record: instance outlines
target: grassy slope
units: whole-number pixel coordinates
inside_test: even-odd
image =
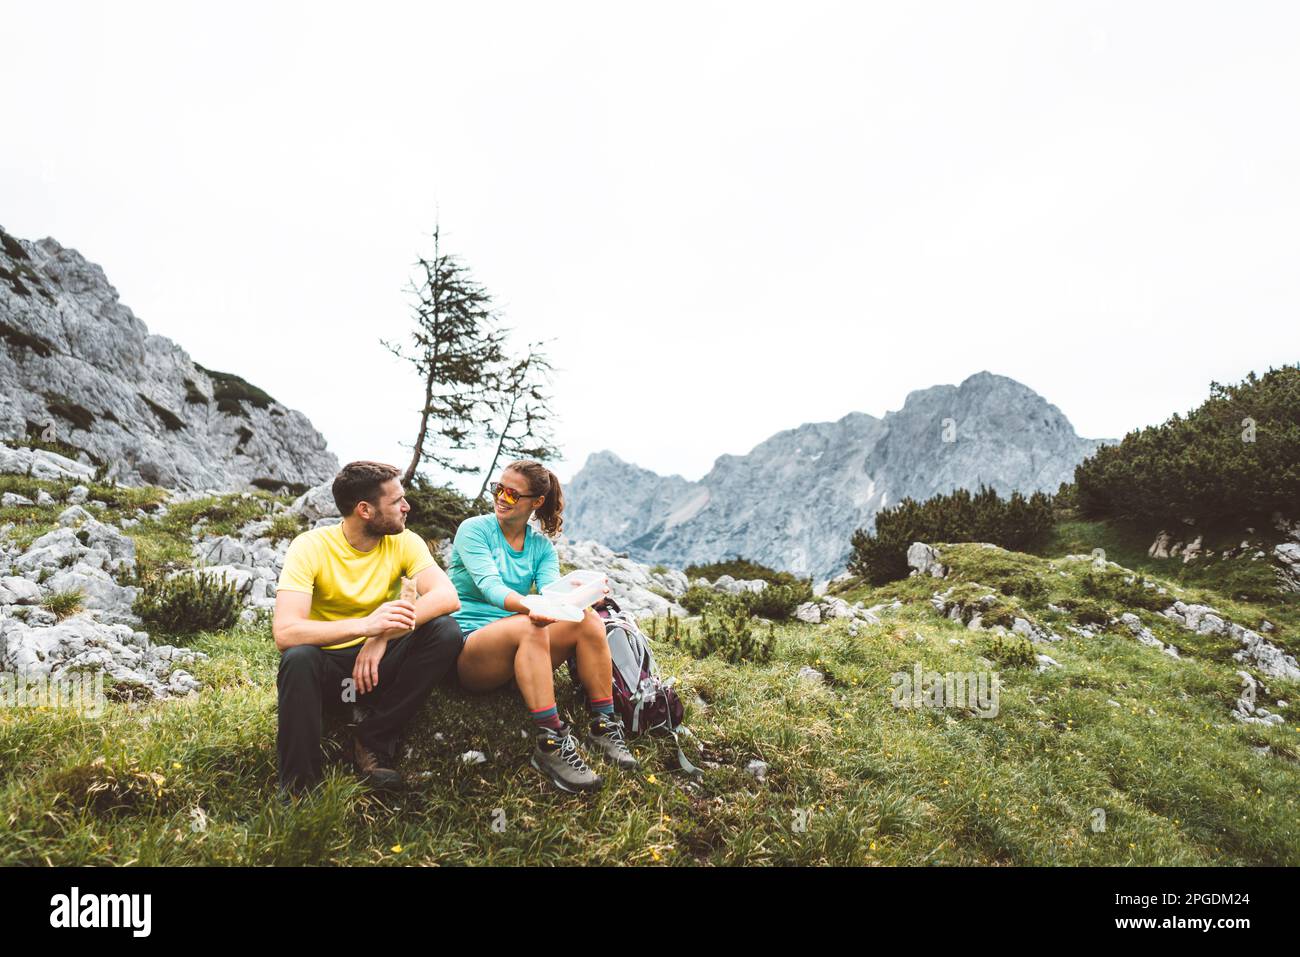
[[[1240,726],[1227,714],[1239,690],[1229,646],[1181,632],[1147,610],[1140,617],[1189,659],[1180,663],[1119,633],[1066,640],[1044,649],[1062,669],[1002,668],[1001,713],[987,720],[959,710],[895,710],[890,675],[920,662],[927,671],[979,671],[988,640],[936,615],[925,599],[942,583],[915,579],[849,593],[873,603],[897,596],[910,602],[897,616],[850,637],[845,624],[778,626],[778,651],[769,666],[732,665],[659,647],[662,668],[708,707],[689,706],[687,720],[714,767],[698,789],[685,787],[665,741],[633,740],[647,770],[631,775],[605,769],[612,783],[587,799],[555,793],[528,766],[522,706],[511,691],[474,699],[458,691],[436,691],[411,728],[405,762],[412,787],[397,798],[369,795],[337,764],[315,798],[286,809],[275,803],[275,654],[266,625],[200,637],[194,644],[213,657],[195,670],[206,689],[194,699],[138,705],[115,702],[99,720],[60,711],[0,709],[0,864],[326,863],[1105,864],[1300,864],[1296,800],[1300,790],[1300,689],[1273,680],[1261,704],[1291,700],[1285,726]],[[960,545],[944,552],[958,577],[1025,594],[1027,578],[1046,583],[1043,594],[1007,599],[1062,634],[1065,619],[1045,607],[1078,595],[1087,566]],[[1300,644],[1294,608],[1232,602],[1210,589],[1162,582],[1181,596],[1207,599],[1252,626],[1263,613],[1280,625],[1277,640],[1295,654]],[[140,528],[138,540],[160,556],[172,553],[162,529]],[[562,670],[557,681],[561,709],[576,715],[581,701]],[[816,686],[796,677],[803,664],[825,671],[829,683]],[[762,784],[742,770],[752,757],[770,764]],[[465,765],[458,755],[473,748],[489,754],[487,764]],[[1105,831],[1092,830],[1096,807],[1106,811]],[[344,731],[335,725],[328,739],[336,746]]]

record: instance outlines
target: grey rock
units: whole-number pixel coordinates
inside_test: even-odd
[[[58,515],[57,521],[59,525],[67,527],[78,526],[88,521],[95,521],[94,516],[79,504],[73,504]]]
[[[39,604],[41,600],[41,589],[37,584],[25,578],[14,576],[7,576],[0,579],[0,604],[10,605],[14,604],[27,605]]]
[[[83,607],[104,612],[100,619],[135,624],[139,623],[131,609],[139,590],[134,587],[119,585],[107,571],[81,563],[73,567],[56,572],[45,584],[50,592],[80,591]]]
[[[1148,550],[1149,557],[1161,559],[1166,559],[1170,557],[1169,549],[1173,543],[1171,538],[1167,531],[1161,530]]]
[[[753,759],[748,762],[745,768],[746,773],[750,774],[756,781],[761,782],[765,781],[769,767],[767,763],[757,759]]]
[[[5,492],[0,497],[0,506],[6,507],[25,506],[33,506],[37,504],[30,498],[11,492]]]
[[[102,463],[107,476],[128,485],[150,483],[171,488],[244,488],[257,479],[309,486],[333,476],[339,465],[305,415],[287,408],[236,377],[201,368],[172,340],[153,334],[120,301],[101,268],[49,238],[34,242],[6,237],[0,248],[0,270],[23,276],[22,285],[0,281],[0,314],[10,326],[24,331],[26,341],[0,337],[0,440],[22,440],[31,422],[53,427],[54,439],[81,450],[82,466],[63,465],[43,455],[38,458],[45,473],[36,477],[88,479],[94,475],[93,463]],[[33,459],[16,449],[0,455],[0,469],[13,470],[19,459]],[[73,418],[55,413],[54,397],[85,412]]]
[[[296,499],[288,509],[290,513],[303,515],[310,523],[315,523],[322,519],[330,518],[336,521],[342,517],[334,500],[332,492],[333,476],[329,480],[310,489]]]
[[[33,478],[49,481],[91,479],[94,474],[94,468],[52,452],[0,444],[0,474],[31,474]],[[0,342],[0,349],[5,348],[4,344]]]
[[[51,626],[37,627],[10,619],[0,619],[0,670],[57,680],[68,674],[101,672],[122,684],[147,690],[155,697],[164,698],[196,690],[199,683],[179,666],[207,659],[203,653],[188,649],[150,645],[147,635],[124,624],[107,624],[83,615],[77,615]]]
[[[1292,542],[1275,545],[1272,554],[1276,561],[1280,586],[1288,591],[1300,592],[1300,543]]]
[[[240,565],[249,563],[249,557],[245,546],[237,539],[225,535],[214,538],[206,539],[195,545],[192,551],[195,558],[201,565]]]
[[[1234,660],[1252,665],[1268,676],[1300,682],[1300,663],[1256,632],[1235,623],[1230,623],[1214,609],[1208,606],[1176,601],[1160,613],[1185,628],[1202,635],[1222,635],[1235,640],[1242,647],[1232,655]]]
[[[666,615],[671,612],[674,616],[685,617],[688,613],[672,598],[666,598],[652,589],[666,591],[669,595],[684,594],[686,579],[682,572],[654,573],[646,566],[626,557],[621,557],[601,544],[590,541],[571,542],[563,538],[554,544],[560,561],[578,568],[601,572],[607,576],[611,594],[622,610],[637,617]]]
[[[855,617],[855,611],[845,600],[834,596],[828,596],[821,599],[821,620],[848,619]]]
[[[1052,668],[1058,668],[1062,667],[1059,662],[1049,656],[1042,654],[1036,654],[1037,667],[1036,669],[1040,674]]]
[[[799,605],[795,610],[794,617],[798,620],[806,623],[817,624],[821,622],[821,606],[815,602],[808,602]]]
[[[907,562],[917,575],[941,578],[945,577],[948,569],[940,562],[937,550],[930,545],[920,542],[914,542],[909,548],[907,554]]]
[[[716,590],[733,595],[760,593],[766,588],[768,583],[763,579],[747,580],[739,580],[724,574],[714,581],[711,586]]]
[[[818,670],[810,666],[805,665],[800,668],[797,677],[801,680],[814,684],[823,684],[825,679],[824,674]]]

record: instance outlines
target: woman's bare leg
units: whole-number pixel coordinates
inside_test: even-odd
[[[473,692],[485,692],[503,686],[514,676],[526,706],[532,711],[549,708],[555,701],[552,673],[552,657],[549,647],[549,631],[552,626],[540,627],[534,626],[528,616],[520,614],[497,620],[476,630],[467,642],[457,661],[458,675],[462,686]]]
[[[548,626],[551,664],[556,668],[576,651],[578,679],[586,692],[589,701],[609,698],[612,693],[612,664],[603,620],[589,608],[581,622],[557,622]]]

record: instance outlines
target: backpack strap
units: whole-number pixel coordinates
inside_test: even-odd
[[[703,777],[703,772],[692,764],[686,757],[680,743],[677,730],[673,728],[670,720],[668,724],[669,733],[670,733],[676,746],[677,758],[680,768],[694,779],[698,780]]]

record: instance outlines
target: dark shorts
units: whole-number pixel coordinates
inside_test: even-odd
[[[462,646],[467,642],[470,636],[478,630],[477,628],[471,629],[467,632],[463,626],[461,626],[462,638]]]

